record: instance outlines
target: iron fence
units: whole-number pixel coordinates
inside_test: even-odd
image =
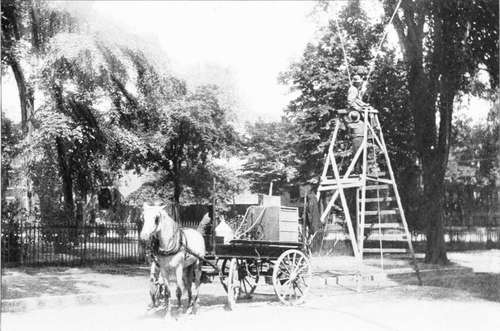
[[[37,224],[10,223],[2,225],[1,251],[2,265],[6,266],[21,265],[82,265],[98,263],[143,263],[146,259],[146,249],[144,245],[139,239],[140,225],[132,224],[100,224],[80,226],[44,226]],[[500,227],[445,227],[445,242],[449,250],[462,250],[500,248]],[[426,234],[418,233],[412,233],[412,240],[417,251],[425,250]],[[182,227],[196,227],[198,222],[182,222]]]
[[[79,226],[44,226],[36,224],[7,224],[2,227],[2,264],[7,265],[19,264],[24,265],[78,265],[94,263],[103,263],[122,262],[135,263],[145,261],[145,249],[139,238],[139,227],[134,224],[102,224]]]

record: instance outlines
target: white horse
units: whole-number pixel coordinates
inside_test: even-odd
[[[177,285],[176,293],[179,309],[181,306],[181,298],[185,288],[188,294],[187,311],[194,312],[197,307],[199,290],[201,275],[201,264],[199,258],[205,256],[205,244],[202,235],[197,231],[193,229],[181,229],[175,221],[168,215],[163,206],[151,206],[144,203],[143,211],[144,224],[140,234],[141,240],[150,240],[154,235],[159,241],[159,247],[158,262],[161,275],[166,283],[167,293],[166,303],[167,305],[167,316],[169,316],[171,309],[170,299],[172,286],[169,274],[175,271],[176,287]],[[193,299],[191,286],[192,288],[193,276],[195,285],[194,297]]]

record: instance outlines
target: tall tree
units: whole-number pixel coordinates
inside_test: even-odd
[[[227,120],[227,109],[221,107],[217,95],[217,89],[213,86],[203,86],[198,88],[193,92],[189,92],[177,100],[168,103],[162,108],[163,112],[159,120],[159,130],[146,137],[146,142],[148,146],[148,155],[147,166],[155,170],[164,171],[169,180],[173,183],[174,193],[174,201],[179,203],[184,184],[209,163],[210,158],[217,157],[224,151],[231,148],[236,141],[236,134],[233,128]]]
[[[285,119],[280,122],[273,122],[269,123],[261,122],[257,122],[253,124],[247,123],[246,130],[246,139],[244,139],[244,145],[246,149],[245,156],[247,160],[243,166],[244,177],[250,181],[250,189],[255,192],[264,193],[268,191],[270,183],[273,182],[273,193],[279,192],[279,188],[283,187],[295,179],[297,175],[297,161],[293,144],[296,140],[295,135],[296,129],[293,124]]]
[[[427,238],[426,261],[432,263],[446,263],[447,259],[444,241],[443,225],[444,181],[450,147],[451,127],[454,102],[459,92],[466,89],[481,68],[487,69],[490,75],[490,86],[494,89],[498,84],[498,17],[499,11],[498,2],[485,0],[461,1],[446,0],[442,1],[423,1],[403,0],[393,22],[398,35],[405,62],[407,66],[409,95],[408,106],[414,119],[416,148],[422,164],[424,192],[424,205],[422,210],[427,224]],[[387,18],[393,13],[396,1],[384,1]]]
[[[42,194],[53,194],[59,191],[46,191],[44,177],[53,185],[60,184],[52,179],[54,174],[47,167],[56,168],[59,174],[66,220],[72,223],[75,215],[75,201],[85,205],[88,193],[94,193],[99,185],[108,184],[109,171],[116,173],[123,168],[119,161],[134,159],[143,160],[144,146],[135,142],[141,141],[134,131],[138,128],[155,126],[158,112],[143,106],[141,99],[137,99],[129,89],[133,87],[142,86],[135,80],[143,80],[143,65],[150,65],[152,61],[140,51],[116,41],[110,41],[104,34],[76,33],[59,33],[49,40],[46,50],[46,54],[40,66],[40,91],[44,93],[44,102],[37,110],[35,118],[35,129],[31,146],[32,174],[36,178],[38,192]],[[140,63],[136,60],[139,55],[143,59]]]

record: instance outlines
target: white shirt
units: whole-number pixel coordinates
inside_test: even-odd
[[[347,101],[348,106],[349,106],[356,109],[366,106],[366,104],[361,100],[361,96],[360,92],[355,86],[351,85],[349,88],[348,92]]]

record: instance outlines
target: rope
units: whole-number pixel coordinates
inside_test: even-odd
[[[369,79],[374,70],[375,66],[375,61],[376,61],[380,51],[380,49],[388,33],[388,29],[387,28],[392,22],[401,4],[402,0],[399,0],[389,21],[385,26],[384,29],[384,33],[377,47],[376,51],[375,56],[372,60],[368,74],[365,80],[364,79],[363,87],[361,90],[361,99],[366,91],[367,84],[369,83]]]
[[[347,74],[348,76],[349,84],[352,85],[351,80],[350,72],[349,68],[349,64],[347,58],[347,53],[345,48],[344,43],[338,22],[337,15],[334,15],[334,19],[336,26],[338,35],[340,40],[341,46],[343,53],[344,60],[346,67]]]
[[[243,232],[241,234],[237,235],[237,239],[241,238],[241,237],[247,233],[257,225],[262,219],[264,213],[266,209],[264,206],[262,210],[256,219],[255,220],[253,224]]]
[[[238,236],[238,232],[239,232],[245,222],[249,209],[248,207],[243,218],[235,232],[234,233],[236,238]]]

